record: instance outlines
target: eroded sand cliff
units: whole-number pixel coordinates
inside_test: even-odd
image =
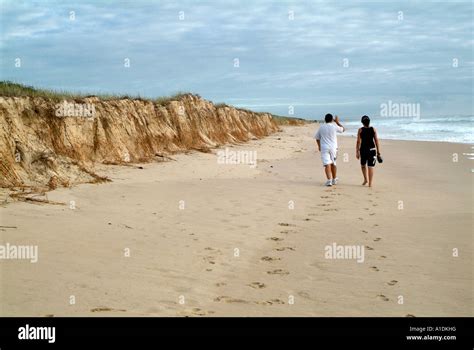
[[[253,112],[226,106],[218,106],[195,95],[187,94],[174,101],[163,103],[141,100],[122,99],[112,100],[102,100],[96,97],[83,98],[69,102],[78,105],[93,105],[95,112],[93,117],[71,116],[57,117],[58,101],[36,97],[0,97],[0,187],[13,187],[43,186],[52,188],[80,183],[106,180],[95,174],[92,166],[97,163],[118,164],[153,161],[169,154],[191,150],[205,150],[223,144],[247,141],[252,138],[259,138],[277,131],[278,127],[270,114]]]

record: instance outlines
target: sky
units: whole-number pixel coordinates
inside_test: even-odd
[[[471,115],[473,111],[473,5],[472,1],[271,1],[230,0],[216,1],[107,1],[42,1],[0,0],[0,80],[9,80],[38,87],[93,93],[111,93],[157,97],[183,91],[196,93],[207,99],[250,109],[319,120],[326,112],[348,117],[379,114],[381,105],[388,102],[420,104],[422,115]]]

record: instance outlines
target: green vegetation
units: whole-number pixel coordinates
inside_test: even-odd
[[[258,113],[263,113],[265,112],[260,112],[252,111],[248,109],[240,107],[232,106],[225,103],[217,103],[213,105],[217,108],[233,108],[240,111],[246,112],[260,114]]]
[[[271,114],[274,121],[279,125],[300,125],[312,122],[313,121],[306,120],[302,118],[299,118],[282,116]],[[216,103],[215,106],[217,108],[222,108],[229,107],[234,108],[241,111],[260,114],[258,113],[266,113],[264,112],[257,112],[246,109],[245,108],[230,106],[225,103]]]
[[[16,83],[9,81],[0,81],[0,96],[9,97],[40,97],[50,99],[57,101],[64,100],[76,100],[88,97],[97,97],[103,100],[115,100],[124,99],[150,101],[161,105],[165,105],[172,101],[176,101],[180,100],[187,95],[193,95],[197,97],[201,97],[198,95],[185,92],[179,92],[173,95],[154,98],[146,98],[139,96],[135,96],[112,94],[94,94],[76,93],[47,89],[34,88],[34,87]],[[301,118],[294,118],[276,115],[272,115],[273,118],[278,125],[299,125],[311,122]],[[244,108],[230,106],[224,103],[217,103],[214,107],[219,108],[231,107],[241,111],[257,113]]]
[[[275,122],[279,125],[300,125],[308,123],[312,122],[311,121],[301,118],[289,117],[276,115],[272,114],[272,117]]]
[[[0,96],[15,97],[41,97],[55,99],[72,99],[82,97],[77,94],[73,94],[66,92],[55,91],[46,89],[36,89],[31,86],[27,86],[9,81],[0,81]]]
[[[34,87],[16,83],[9,81],[0,81],[0,96],[9,97],[40,97],[55,100],[75,100],[90,97],[97,97],[103,100],[113,100],[126,99],[147,101],[151,101],[163,105],[173,101],[179,100],[190,93],[180,92],[171,96],[159,97],[154,99],[141,97],[142,96],[136,96],[113,94],[98,94],[72,93],[72,92],[47,89],[34,88]]]
[[[230,106],[225,103],[216,103],[215,106],[217,108],[223,108],[228,107]]]
[[[199,98],[201,97],[197,94],[193,94],[188,92],[179,92],[169,96],[165,96],[159,97],[152,99],[143,99],[146,100],[150,100],[158,104],[163,105],[167,104],[171,101],[178,101],[180,100],[187,95],[192,95]]]

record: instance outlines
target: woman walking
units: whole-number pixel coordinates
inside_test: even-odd
[[[377,160],[381,158],[380,148],[376,130],[370,126],[370,118],[365,115],[360,120],[364,127],[359,128],[358,132],[356,148],[356,158],[360,160],[361,168],[364,178],[363,187],[368,183],[369,187],[372,187],[374,171],[374,167]]]

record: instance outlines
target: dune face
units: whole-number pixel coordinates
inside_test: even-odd
[[[122,164],[133,162],[148,162],[168,154],[192,150],[206,151],[210,148],[229,143],[241,142],[266,136],[278,130],[277,125],[270,114],[256,113],[227,106],[217,107],[211,102],[194,95],[187,94],[174,101],[169,101],[163,104],[142,100],[119,99],[115,100],[101,100],[96,97],[83,98],[60,105],[60,101],[35,97],[0,97],[0,159],[0,187],[31,186],[47,186],[51,188],[79,183],[94,182],[106,180],[93,172],[93,163]]]

